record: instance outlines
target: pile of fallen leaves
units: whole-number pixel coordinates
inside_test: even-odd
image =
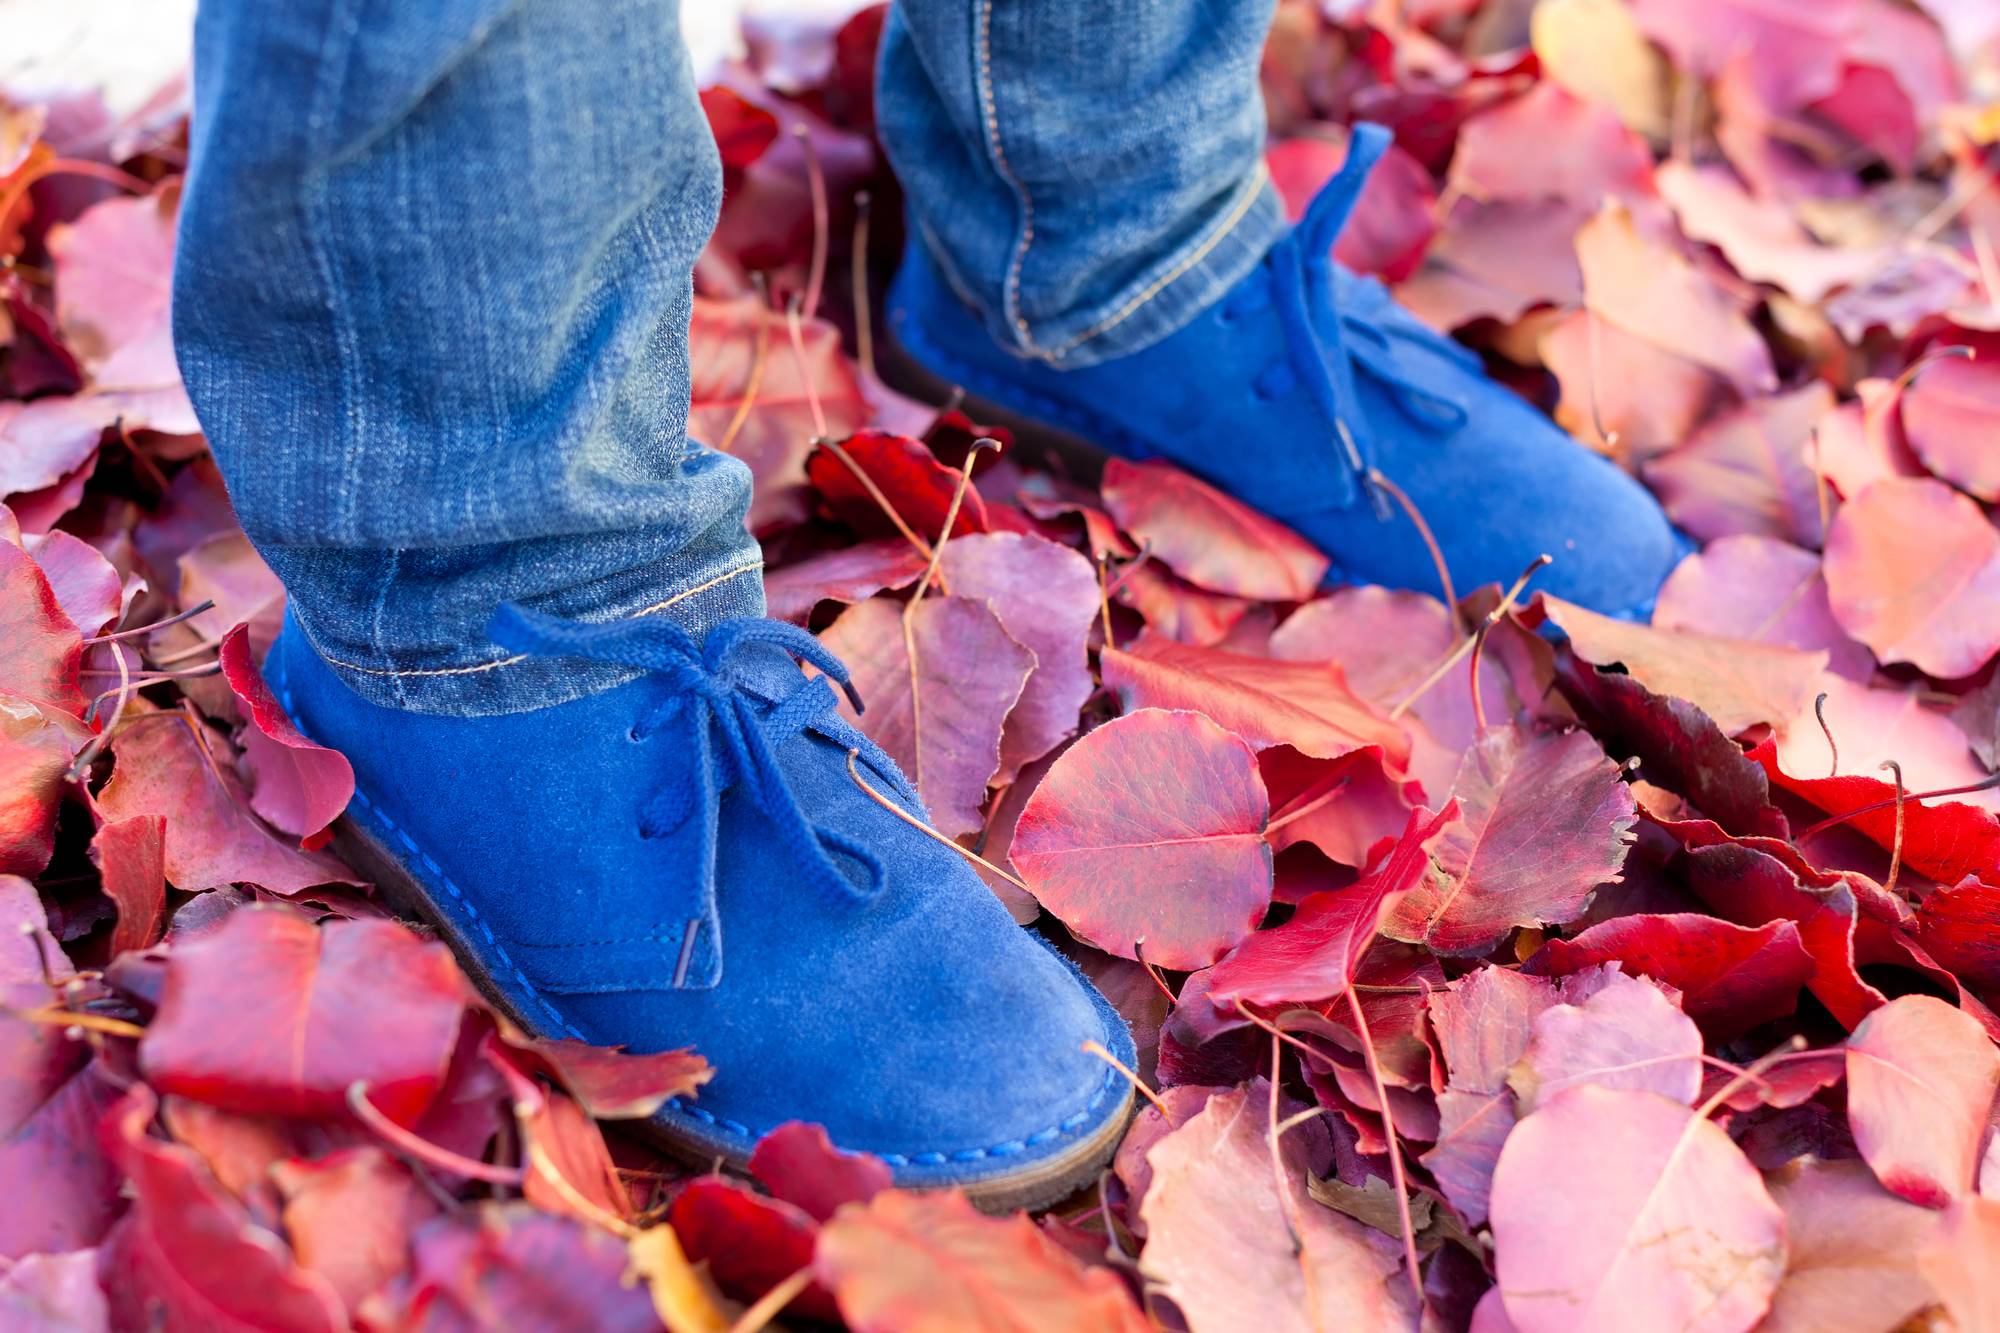
[[[1326,562],[1296,536],[1163,464],[1070,474],[955,409],[895,395],[874,375],[872,302],[897,252],[896,188],[873,141],[868,80],[881,9],[831,31],[753,29],[748,60],[705,96],[729,173],[723,225],[697,277],[693,434],[751,464],[773,613],[811,626],[853,666],[875,735],[1018,918],[1059,938],[1133,1023],[1146,1102],[1099,1187],[1045,1217],[982,1218],[957,1197],[890,1191],[882,1166],[790,1125],[760,1147],[748,1180],[671,1164],[621,1128],[707,1078],[698,1051],[639,1057],[529,1039],[492,1014],[439,946],[390,919],[324,842],[353,785],[345,760],[300,738],[257,678],[283,594],[238,530],[169,354],[167,284],[184,135],[171,97],[121,122],[83,105],[0,105],[0,1098],[0,1328],[719,1328],[826,1320],[865,1330],[1078,1329],[1880,1330],[2000,1327],[2000,1051],[2000,684],[2000,257],[2000,11],[1980,0],[1387,0],[1379,6],[1284,4],[1265,59],[1273,176],[1294,208],[1335,168],[1353,120],[1386,122],[1397,136],[1337,253],[1486,355],[1495,373],[1641,475],[1704,549],[1672,574],[1650,628],[1613,622],[1516,584],[1448,599],[1371,587],[1321,588]]]

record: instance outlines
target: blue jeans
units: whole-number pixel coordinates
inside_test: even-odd
[[[501,652],[482,627],[506,600],[585,620],[666,613],[694,630],[763,609],[759,549],[743,525],[751,482],[744,465],[688,439],[690,274],[717,216],[722,179],[671,0],[204,0],[197,19],[192,159],[180,220],[173,317],[181,369],[246,531],[286,585],[301,626],[343,680],[375,703],[462,716],[542,707],[615,682],[618,677]],[[877,120],[922,237],[1004,346],[1070,366],[1118,355],[1169,334],[1245,275],[1285,224],[1262,167],[1263,116],[1256,71],[1273,0],[903,0],[886,31]]]

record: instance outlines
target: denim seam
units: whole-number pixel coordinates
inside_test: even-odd
[[[1032,200],[1025,186],[1011,168],[1002,146],[992,73],[991,40],[992,0],[980,0],[977,79],[989,146],[997,173],[1015,194],[1019,207],[1019,219],[1014,252],[1007,271],[1003,293],[1003,315],[1011,320],[1025,350],[1036,351],[1029,324],[1021,313],[1019,293],[1025,261],[1034,238],[1034,213]]]
[[[1246,181],[1240,198],[1218,223],[1212,232],[1111,314],[1044,354],[1048,358],[1059,358],[1124,321],[1197,265],[1225,239],[1246,216],[1261,194],[1267,179],[1267,170],[1261,161]]]
[[[399,670],[368,667],[331,657],[321,652],[322,658],[331,665],[367,675],[397,679],[470,675],[483,673],[517,664],[527,659],[531,655],[517,653],[489,662],[463,667]],[[701,584],[673,595],[619,619],[635,619],[659,613],[686,599],[710,590],[736,577],[762,570],[763,562],[761,558],[729,570]]]

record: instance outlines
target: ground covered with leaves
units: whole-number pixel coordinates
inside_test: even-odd
[[[873,142],[868,77],[881,9],[834,29],[753,29],[748,60],[705,95],[730,177],[722,227],[698,275],[693,434],[752,465],[773,613],[810,625],[853,666],[875,735],[1018,918],[1064,942],[1138,1032],[1144,1104],[1099,1186],[1044,1217],[981,1217],[958,1197],[888,1190],[885,1169],[796,1124],[767,1139],[744,1179],[674,1164],[628,1128],[709,1076],[698,1050],[639,1057],[525,1038],[474,994],[442,946],[388,917],[324,844],[353,784],[345,760],[300,738],[257,677],[283,595],[237,528],[171,361],[166,295],[185,132],[171,94],[119,119],[89,100],[0,105],[0,1093],[0,1329],[721,1329],[822,1321],[862,1329],[1833,1330],[2000,1329],[2000,1016],[2000,684],[2000,189],[2000,11],[1981,0],[1417,0],[1323,12],[1286,0],[1265,57],[1273,174],[1294,209],[1337,166],[1352,121],[1386,122],[1397,138],[1337,253],[1486,355],[1496,374],[1644,478],[1702,549],[1672,574],[1650,628],[1612,622],[1518,585],[1430,594],[1320,584],[1326,562],[1294,535],[1162,464],[1072,475],[945,405],[897,396],[874,375],[871,305],[899,244],[895,187]]]

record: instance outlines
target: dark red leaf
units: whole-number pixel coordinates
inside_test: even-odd
[[[241,1112],[324,1118],[345,1114],[349,1085],[362,1080],[374,1107],[405,1126],[417,1119],[438,1093],[456,1039],[468,991],[446,947],[423,942],[398,923],[381,920],[334,920],[321,927],[291,909],[252,908],[235,912],[213,931],[173,946],[162,1004],[140,1047],[140,1061],[154,1087]]]
[[[725,172],[736,173],[745,169],[760,156],[779,135],[778,119],[767,110],[750,102],[727,86],[715,85],[701,89],[700,100],[721,157]]]
[[[503,1037],[509,1046],[559,1081],[592,1116],[601,1119],[644,1119],[672,1098],[692,1096],[714,1073],[705,1060],[689,1048],[650,1054],[634,1054],[615,1048],[593,1046],[573,1039],[533,1040],[511,1032]]]
[[[942,464],[921,441],[870,429],[850,436],[836,447],[872,480],[904,522],[927,541],[936,542],[960,480],[959,474]],[[806,461],[809,482],[842,521],[866,536],[887,538],[899,534],[893,521],[837,454],[835,445],[821,444]],[[984,505],[975,485],[968,487],[951,531],[956,535],[989,531]]]
[[[1011,850],[1012,861],[1042,904],[1085,940],[1113,954],[1178,969],[1206,967],[1255,928],[1269,907],[1272,888],[1272,855],[1263,835],[1269,805],[1252,753],[1243,741],[1197,713],[1144,709],[1104,724],[1075,743],[1058,758],[1020,816]]]
[[[218,656],[225,680],[248,713],[248,725],[241,734],[245,761],[253,776],[252,809],[275,827],[314,845],[347,806],[354,793],[353,770],[345,756],[309,741],[298,731],[263,679],[252,655],[246,627],[240,624],[223,635]]]
[[[1718,1041],[1794,1011],[1798,991],[1812,974],[1813,964],[1794,923],[1780,919],[1752,929],[1695,913],[1628,916],[1600,923],[1569,939],[1551,939],[1526,965],[1531,973],[1561,977],[1604,962],[1619,962],[1627,971],[1669,984],[1681,992],[1683,1010]]]
[[[2000,994],[2000,889],[1969,876],[1959,882],[1927,895],[1918,906],[1917,940],[1930,955],[1970,984]]]
[[[0,874],[38,875],[46,866],[54,849],[57,819],[66,775],[73,758],[88,737],[82,727],[64,713],[42,708],[27,699],[0,692]]]
[[[689,1182],[676,1197],[667,1217],[689,1261],[706,1264],[712,1277],[728,1295],[751,1302],[812,1263],[818,1229],[813,1218],[793,1204],[763,1196],[720,1176],[704,1176]],[[816,1282],[797,1299],[796,1307],[801,1314],[830,1321],[839,1319],[831,1296]]]

